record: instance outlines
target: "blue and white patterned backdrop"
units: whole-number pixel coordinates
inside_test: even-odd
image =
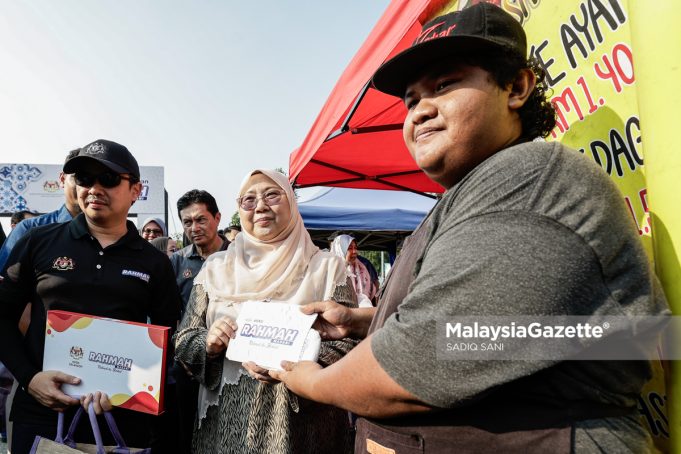
[[[20,210],[29,210],[41,213],[45,213],[58,209],[64,202],[63,189],[59,181],[59,176],[63,166],[59,164],[36,164],[0,163],[0,215],[9,215]],[[130,214],[143,217],[154,216],[163,216],[166,210],[166,204],[164,192],[164,168],[157,166],[140,166],[142,191],[136,203],[131,207]]]
[[[27,191],[30,182],[38,181],[42,174],[41,170],[37,167],[26,164],[11,164],[0,167],[0,212],[12,212],[29,209],[26,199],[23,194]]]

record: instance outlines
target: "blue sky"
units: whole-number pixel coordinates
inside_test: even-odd
[[[164,165],[172,216],[176,199],[191,188],[206,189],[215,196],[226,220],[234,213],[237,188],[244,174],[255,167],[288,167],[289,153],[300,145],[336,81],[390,2],[386,0],[303,1],[154,0],[82,1],[71,0],[0,0],[0,117],[0,162],[61,163],[67,151],[103,137],[127,145],[141,165]]]

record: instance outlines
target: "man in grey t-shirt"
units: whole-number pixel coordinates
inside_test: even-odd
[[[439,361],[436,352],[436,321],[461,316],[655,315],[666,313],[666,304],[617,188],[603,171],[583,156],[556,143],[532,142],[535,137],[546,137],[555,125],[555,112],[545,97],[544,72],[527,59],[526,37],[521,25],[493,4],[481,3],[427,22],[413,46],[384,64],[373,77],[374,88],[403,99],[408,112],[403,126],[404,140],[419,168],[448,191],[430,216],[428,232],[417,243],[422,249],[403,276],[415,270],[407,294],[398,301],[379,301],[379,313],[366,340],[340,361],[325,369],[311,362],[284,365],[285,373],[270,373],[303,397],[348,409],[361,416],[357,428],[357,452],[576,452],[646,452],[650,440],[635,415],[636,398],[652,373],[648,361]],[[313,309],[338,331],[353,331],[355,313],[324,303]],[[391,280],[391,284],[402,285],[405,279]]]

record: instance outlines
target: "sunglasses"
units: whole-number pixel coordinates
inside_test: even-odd
[[[271,190],[259,197],[257,197],[254,195],[247,195],[237,198],[237,202],[241,209],[247,211],[251,211],[255,209],[260,198],[267,206],[271,206],[279,204],[284,193],[279,191]]]
[[[76,172],[74,178],[77,185],[83,187],[92,187],[97,181],[103,188],[113,188],[118,186],[122,181],[120,180],[133,181],[132,177],[112,172],[105,172],[95,175]]]

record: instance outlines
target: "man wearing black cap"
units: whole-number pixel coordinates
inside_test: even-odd
[[[430,217],[430,226],[404,248],[411,258],[400,264],[401,279],[391,276],[366,339],[340,361],[324,369],[312,362],[284,363],[285,373],[269,372],[303,397],[345,408],[362,416],[358,423],[355,452],[649,452],[649,439],[636,414],[637,397],[652,371],[648,361],[485,360],[483,356],[463,361],[446,360],[436,341],[438,330],[464,316],[484,316],[654,315],[667,313],[666,304],[618,190],[600,167],[560,144],[532,140],[550,134],[556,115],[546,99],[542,71],[528,59],[524,30],[507,12],[487,2],[430,21],[410,48],[385,63],[373,77],[374,88],[403,99],[407,110],[403,130],[405,143],[417,164],[430,178],[448,189]],[[312,306],[326,321],[326,338],[347,334],[361,323],[349,309],[342,313],[330,302]]]
[[[106,140],[98,140],[84,147],[64,164],[64,173],[74,174],[81,213],[68,223],[47,225],[33,229],[18,242],[10,255],[0,288],[0,357],[20,384],[11,411],[11,418],[14,422],[12,452],[18,454],[29,452],[35,435],[51,438],[55,436],[57,418],[55,411],[64,411],[80,402],[60,391],[61,383],[79,384],[79,379],[57,371],[42,371],[46,310],[56,309],[145,323],[148,319],[154,324],[175,328],[179,316],[180,297],[168,258],[141,238],[132,222],[127,221],[128,212],[141,190],[139,167],[135,159],[125,146]],[[127,442],[133,446],[148,446],[151,416],[120,409],[116,419]],[[18,319],[27,302],[32,302],[31,322],[23,339],[17,328]],[[99,410],[100,401],[94,405]]]

